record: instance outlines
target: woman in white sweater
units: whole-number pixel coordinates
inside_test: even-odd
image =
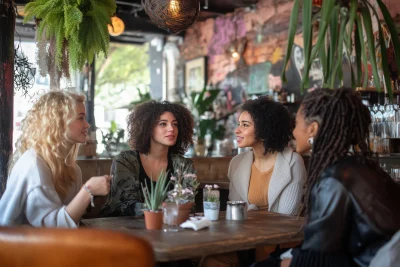
[[[243,104],[236,131],[237,141],[240,148],[251,146],[252,150],[235,156],[230,163],[228,174],[230,180],[229,199],[247,201],[249,209],[267,209],[273,212],[292,215],[298,215],[303,185],[306,179],[306,172],[302,157],[288,148],[288,144],[292,137],[293,119],[288,110],[282,105],[264,96],[253,100],[248,100]]]
[[[110,188],[109,182],[112,177],[106,176],[92,177],[82,186],[81,172],[75,161],[78,150],[78,144],[86,141],[89,126],[85,118],[84,96],[70,92],[52,91],[42,96],[33,106],[22,123],[22,134],[17,142],[16,150],[10,163],[10,172],[5,192],[0,200],[0,225],[9,226],[27,224],[36,227],[75,227],[91,201],[93,206],[93,196],[108,195]]]

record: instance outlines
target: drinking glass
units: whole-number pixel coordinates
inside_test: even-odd
[[[400,182],[400,167],[393,167],[391,170],[391,176],[396,182]]]
[[[390,154],[390,143],[389,139],[385,138],[381,138],[380,141],[380,155],[378,156],[389,156]]]
[[[176,202],[165,202],[164,204],[163,202],[163,207],[164,225],[165,223],[164,230],[166,232],[176,232],[179,230],[178,225],[178,206]]]

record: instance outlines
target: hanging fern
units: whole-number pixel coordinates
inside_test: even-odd
[[[50,63],[56,63],[58,70],[62,71],[66,61],[69,62],[69,66],[75,70],[81,70],[85,63],[92,63],[95,56],[102,52],[106,57],[109,46],[109,37],[107,25],[111,23],[110,18],[115,12],[116,8],[116,4],[114,0],[36,0],[27,4],[25,10],[27,14],[24,21],[29,21],[35,17],[39,22],[37,33],[38,43],[43,42],[42,38],[46,38],[46,42],[52,43],[51,40],[55,40],[55,54],[53,59],[50,54]]]

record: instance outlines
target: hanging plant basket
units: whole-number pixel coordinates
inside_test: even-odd
[[[36,37],[39,50],[38,54],[39,66],[41,75],[49,73],[51,81],[51,87],[59,87],[59,81],[62,76],[69,77],[69,68],[76,70],[81,70],[86,63],[91,64],[95,56],[101,53],[107,56],[109,45],[109,37],[107,25],[111,23],[110,17],[115,13],[116,7],[115,0],[36,0],[27,4],[25,10],[26,16],[23,22],[27,22],[35,17],[37,22],[37,28]]]
[[[150,18],[157,26],[166,30],[171,33],[178,33],[186,29],[193,24],[196,20],[199,14],[200,10],[200,0],[142,0],[142,4],[146,13]]]

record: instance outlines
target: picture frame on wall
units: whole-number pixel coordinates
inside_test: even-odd
[[[185,90],[188,95],[189,95],[193,92],[201,92],[204,88],[206,86],[207,76],[207,58],[205,57],[199,57],[185,62]]]

